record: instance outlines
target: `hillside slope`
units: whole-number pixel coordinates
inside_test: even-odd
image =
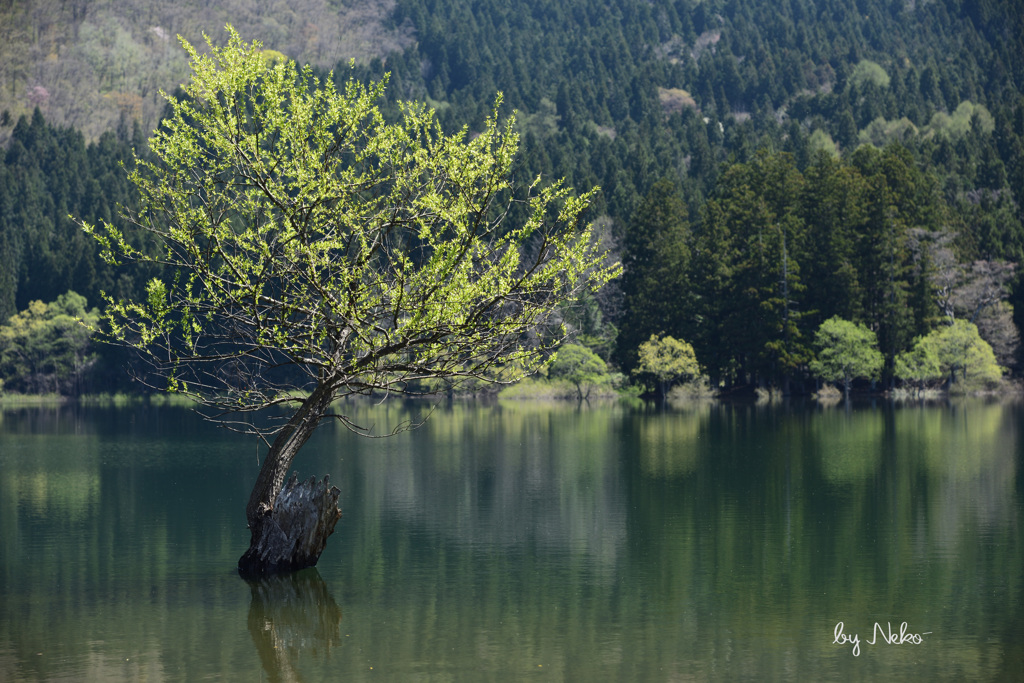
[[[357,58],[357,79],[390,78],[382,108],[393,115],[400,99],[426,100],[446,129],[479,128],[502,90],[507,114],[516,108],[522,140],[517,178],[564,177],[575,188],[603,188],[590,213],[626,265],[621,287],[608,288],[568,321],[586,342],[627,371],[635,361],[637,345],[654,334],[667,333],[693,341],[707,370],[725,382],[806,383],[815,329],[833,314],[867,324],[886,347],[886,376],[892,379],[897,355],[953,316],[974,318],[1006,367],[1020,364],[1016,330],[1024,326],[1024,280],[1008,262],[1024,263],[1024,16],[1008,2],[945,0],[571,0],[395,0],[391,5],[319,0],[262,5],[240,2],[178,5],[119,0],[96,3],[9,3],[0,9],[0,112],[0,139],[7,142],[0,193],[0,317],[73,288],[94,301],[99,290],[129,293],[143,280],[101,265],[66,216],[112,213],[90,188],[111,188],[109,201],[131,201],[111,180],[115,155],[139,148],[162,108],[155,89],[172,89],[183,76],[183,53],[170,44],[173,31],[195,40],[202,28],[219,29],[228,18],[250,39],[348,79],[348,59]],[[984,316],[966,302],[984,290]],[[18,120],[38,103],[39,115]]]
[[[230,22],[245,35],[261,39],[266,47],[327,69],[352,58],[364,61],[411,44],[411,28],[387,28],[394,0],[347,1],[343,0],[295,0],[212,2],[161,0],[121,0],[87,1],[33,0],[0,4],[0,111],[7,110],[11,119],[31,112],[36,105],[54,124],[74,126],[92,140],[116,126],[123,114],[151,131],[164,108],[158,90],[172,91],[187,75],[187,60],[175,36],[180,35],[194,44],[201,44],[204,30],[217,40],[223,38],[223,26]]]

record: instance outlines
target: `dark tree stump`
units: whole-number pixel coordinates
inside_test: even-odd
[[[339,489],[329,485],[328,475],[318,482],[314,477],[299,484],[294,474],[276,498],[273,508],[259,518],[253,528],[250,547],[240,559],[238,569],[243,577],[252,578],[293,571],[315,566],[341,514],[337,504],[340,493]]]

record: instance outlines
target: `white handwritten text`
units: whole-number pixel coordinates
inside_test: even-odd
[[[898,632],[894,631],[890,622],[886,623],[887,628],[883,628],[880,624],[875,622],[871,640],[863,641],[867,644],[874,645],[878,642],[879,635],[885,644],[894,645],[902,645],[906,644],[919,645],[924,642],[923,635],[929,635],[933,632],[909,633],[907,622],[902,622]],[[852,653],[855,657],[860,655],[861,640],[858,633],[846,634],[844,622],[838,622],[835,627],[833,644],[846,645],[852,645]]]

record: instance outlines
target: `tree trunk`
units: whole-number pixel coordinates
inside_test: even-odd
[[[294,475],[285,488],[285,477],[297,452],[308,439],[328,409],[334,396],[333,388],[327,383],[320,383],[276,438],[267,455],[247,504],[246,515],[251,534],[250,547],[239,560],[238,569],[243,576],[254,577],[293,571],[315,565],[341,514],[337,506],[340,490],[329,485],[327,475],[320,483],[313,478],[298,484]]]
[[[293,571],[314,566],[326,545],[327,541],[341,515],[337,503],[340,492],[337,487],[330,486],[327,475],[319,482],[313,477],[300,484],[294,475],[276,499],[273,509],[262,517],[253,529],[250,547],[239,561],[239,572],[247,579]]]

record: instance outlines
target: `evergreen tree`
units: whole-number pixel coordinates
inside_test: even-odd
[[[663,180],[654,184],[632,217],[623,242],[623,273],[622,284],[624,312],[619,333],[617,359],[624,371],[630,372],[636,364],[636,348],[652,335],[670,334],[683,337],[692,329],[692,305],[688,278],[690,237],[686,208],[675,185],[671,181]]]
[[[867,185],[860,173],[823,152],[814,157],[813,163],[806,171],[801,211],[806,225],[809,251],[813,256],[806,261],[806,281],[813,284],[807,291],[806,302],[812,326],[834,315],[850,320],[861,320],[863,315],[862,303],[863,292],[856,260],[857,238],[864,228]]]

